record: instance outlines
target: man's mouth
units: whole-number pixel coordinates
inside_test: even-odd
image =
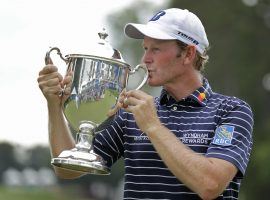
[[[148,72],[151,73],[155,70],[152,69],[148,69]]]
[[[148,70],[148,78],[151,78],[154,72],[153,70]]]

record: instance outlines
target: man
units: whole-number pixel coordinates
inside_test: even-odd
[[[141,91],[122,91],[117,106],[120,110],[111,125],[97,134],[95,141],[95,151],[105,159],[109,168],[118,159],[123,156],[125,161],[125,178],[124,199],[237,199],[241,182],[247,166],[252,146],[253,115],[249,105],[240,99],[219,94],[213,92],[207,80],[201,72],[207,59],[208,40],[203,25],[197,16],[187,10],[173,8],[158,12],[147,24],[127,24],[125,28],[126,35],[132,38],[143,39],[144,54],[142,60],[146,65],[149,71],[148,84],[152,86],[164,86],[160,96],[155,98]],[[49,118],[49,134],[52,156],[57,157],[62,150],[74,148],[74,141],[65,123],[61,107],[61,99],[58,95],[63,85],[67,85],[65,92],[69,96],[72,73],[68,74],[64,79],[57,73],[57,68],[52,65],[47,65],[41,70],[38,80],[41,89],[48,102]],[[74,178],[80,176],[80,173],[74,173],[56,168],[55,170],[58,175],[65,178]]]

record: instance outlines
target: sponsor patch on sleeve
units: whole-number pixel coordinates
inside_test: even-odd
[[[218,145],[227,146],[231,145],[232,137],[233,139],[234,126],[224,125],[222,125],[218,127],[217,128],[215,131],[215,135],[212,143]]]

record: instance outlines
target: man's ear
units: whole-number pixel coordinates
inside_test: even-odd
[[[194,61],[196,54],[196,47],[194,46],[188,45],[190,46],[187,46],[184,56],[184,64],[187,65],[194,62]]]

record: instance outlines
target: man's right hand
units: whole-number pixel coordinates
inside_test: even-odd
[[[48,104],[57,105],[62,105],[69,96],[71,92],[71,85],[73,76],[73,72],[69,71],[64,78],[62,76],[58,71],[57,67],[52,64],[48,64],[39,72],[39,76],[37,80],[40,88],[43,94],[47,100]]]

